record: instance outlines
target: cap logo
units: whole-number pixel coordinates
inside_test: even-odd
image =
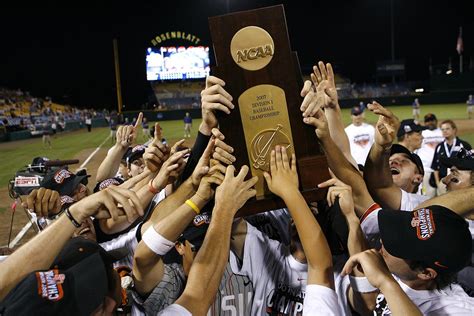
[[[430,209],[421,209],[413,212],[413,218],[411,222],[411,226],[417,229],[417,235],[418,239],[422,240],[426,240],[430,238],[434,235],[436,229],[434,220],[433,215]]]
[[[67,170],[66,169],[62,169],[58,171],[57,171],[55,175],[54,176],[54,181],[59,184],[62,184],[65,179],[71,177],[72,174]]]
[[[64,294],[63,292],[62,283],[64,283],[65,278],[65,274],[59,274],[58,269],[53,269],[55,270],[51,270],[43,272],[36,272],[36,276],[38,285],[38,294],[45,299],[52,301],[58,301],[62,299]]]
[[[408,125],[406,125],[402,128],[404,128],[405,133],[408,133],[412,131],[411,127]]]
[[[205,224],[209,224],[210,222],[210,216],[206,213],[202,214],[200,214],[195,216],[193,221],[193,225],[197,227],[198,227]]]
[[[75,201],[72,197],[65,195],[64,195],[60,197],[60,200],[61,206],[65,204],[71,204],[75,202]]]
[[[110,186],[111,185],[120,185],[120,184],[116,179],[112,178],[108,179],[107,179],[101,182],[99,186],[99,190],[102,190]]]

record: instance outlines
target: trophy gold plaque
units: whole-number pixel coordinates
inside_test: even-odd
[[[324,198],[326,191],[317,189],[317,184],[329,178],[326,159],[317,141],[313,127],[305,125],[302,120],[302,115],[299,109],[302,101],[300,94],[303,82],[296,53],[291,51],[283,6],[279,5],[253,10],[233,13],[209,18],[209,25],[215,54],[216,66],[212,69],[212,73],[226,82],[225,89],[233,96],[236,107],[229,115],[218,113],[219,127],[226,137],[226,142],[232,146],[237,159],[236,166],[248,165],[251,171],[248,176],[258,176],[259,180],[256,186],[257,196],[251,200],[239,211],[238,217],[279,208],[284,206],[283,202],[269,191],[263,176],[263,171],[269,171],[270,152],[277,145],[286,147],[288,154],[296,153],[300,190],[305,198],[309,202]]]

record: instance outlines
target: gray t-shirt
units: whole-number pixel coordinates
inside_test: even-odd
[[[239,315],[249,315],[253,300],[253,289],[249,278],[233,274],[229,264],[227,264],[214,302],[206,315],[226,315],[230,316]],[[136,304],[141,305],[139,309],[147,315],[156,315],[164,309],[174,303],[183,292],[186,285],[186,278],[181,264],[172,263],[165,265],[163,278],[160,282],[145,300],[140,299],[136,293],[134,293],[134,299]]]

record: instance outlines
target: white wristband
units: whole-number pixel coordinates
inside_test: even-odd
[[[351,275],[349,275],[350,284],[353,290],[362,293],[366,293],[373,292],[379,289],[375,288],[377,287],[372,286],[366,277],[355,277]]]
[[[171,250],[175,243],[166,239],[157,232],[156,231],[153,226],[150,226],[144,234],[143,233],[142,239],[144,242],[150,249],[152,251],[158,255],[162,256],[166,254],[170,250]]]

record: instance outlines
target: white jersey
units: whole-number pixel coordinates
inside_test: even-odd
[[[171,305],[170,305],[159,313],[158,316],[192,316],[192,315],[187,309],[182,306],[178,304],[173,304]]]
[[[327,316],[335,315],[336,316],[341,315],[337,309],[338,303],[338,298],[336,293],[334,290],[324,286],[313,284],[309,284],[306,288],[306,295],[304,299],[304,310],[303,315],[306,316],[322,315]]]
[[[420,149],[415,152],[420,158],[423,164],[425,172],[432,172],[431,166],[434,155],[435,150],[437,145],[444,140],[441,129],[439,128],[433,130],[422,130],[423,141]]]
[[[142,225],[143,224],[139,224],[128,232],[123,234],[118,237],[106,242],[98,244],[107,251],[122,249],[128,254],[123,258],[114,263],[114,268],[122,266],[126,266],[132,269],[133,265],[133,259],[134,253],[139,241],[136,236],[141,236],[139,229],[141,229]]]
[[[373,126],[366,123],[362,123],[362,125],[358,126],[351,124],[344,129],[349,139],[351,155],[356,160],[357,164],[364,165],[371,147],[374,142],[374,136],[375,130]]]
[[[307,278],[307,264],[299,263],[290,253],[289,247],[277,241],[271,239],[266,235],[262,233],[250,224],[246,223],[247,227],[242,264],[240,268],[239,259],[232,253],[230,257],[230,262],[233,272],[241,275],[248,276],[254,287],[254,298],[251,315],[277,314],[292,315],[302,315],[303,309],[303,303]]]
[[[423,315],[474,315],[474,298],[468,296],[459,284],[452,284],[441,290],[414,290],[402,282],[398,277],[394,276],[395,279],[407,295],[420,310]],[[383,294],[381,292],[377,297],[376,302],[376,306],[374,311],[374,315],[390,315],[392,314]]]

